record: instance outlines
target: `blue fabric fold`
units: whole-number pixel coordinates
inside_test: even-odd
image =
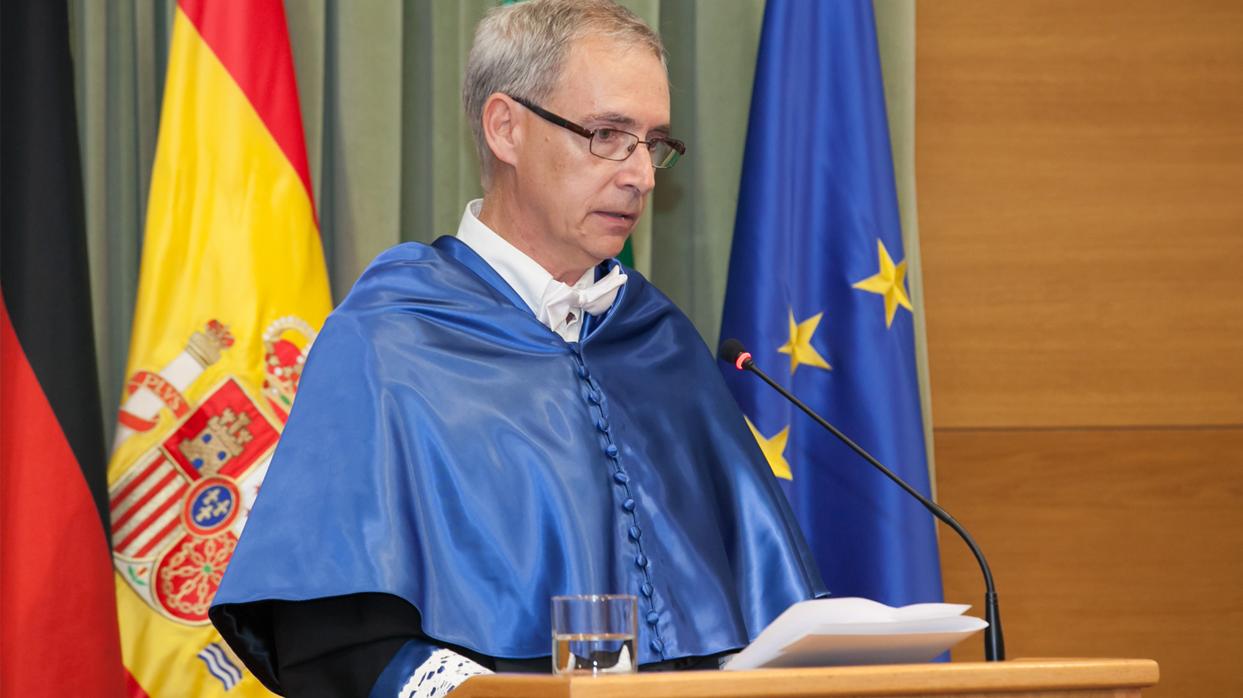
[[[713,654],[743,647],[786,606],[824,593],[820,577],[789,508],[703,342],[685,316],[634,270],[609,313],[593,320],[582,343],[567,343],[543,325],[481,258],[458,240],[444,237],[429,246],[410,243],[393,248],[376,259],[324,326],[311,351],[288,424],[210,613],[212,622],[262,682],[277,689],[265,600],[303,600],[369,592],[394,594],[418,608],[426,637],[498,658],[532,658],[551,654],[549,597],[560,594],[629,593],[639,596],[639,663]]]

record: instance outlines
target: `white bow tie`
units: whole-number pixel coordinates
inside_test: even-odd
[[[613,303],[621,286],[627,282],[627,276],[622,273],[619,266],[614,266],[610,272],[590,286],[576,288],[555,280],[550,281],[542,296],[538,320],[556,332],[570,323],[571,314],[574,320],[581,319],[582,310],[596,317],[606,311]]]

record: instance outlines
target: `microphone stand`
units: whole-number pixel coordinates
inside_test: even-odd
[[[1005,659],[1004,640],[1001,625],[998,597],[990,568],[980,548],[962,525],[943,508],[923,495],[867,452],[847,436],[815,412],[798,398],[777,383],[755,365],[749,352],[742,349],[742,344],[734,340],[738,350],[732,361],[728,355],[733,347],[726,347],[730,339],[722,347],[723,358],[732,363],[740,370],[748,370],[757,376],[868,462],[917,500],[937,518],[953,529],[965,542],[975,557],[983,573],[986,588],[985,601],[985,619],[988,625],[984,632],[984,648],[986,661],[1001,661]]]

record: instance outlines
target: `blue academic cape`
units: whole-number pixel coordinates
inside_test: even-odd
[[[791,603],[825,594],[821,579],[781,491],[706,347],[686,316],[634,270],[607,314],[590,319],[581,343],[567,343],[541,323],[513,290],[473,251],[455,238],[442,237],[430,246],[404,243],[374,260],[315,340],[286,429],[209,616],[249,668],[268,686],[278,686],[266,600],[296,601],[372,592],[396,595],[417,608],[426,637],[493,657],[518,659],[548,656],[551,648],[549,597],[562,594],[630,593],[639,597],[639,663],[715,654],[741,648]]]

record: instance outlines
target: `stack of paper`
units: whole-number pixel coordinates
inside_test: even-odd
[[[987,626],[982,619],[961,615],[971,606],[939,603],[919,604],[896,608],[863,598],[829,598],[800,602],[790,607],[775,620],[747,647],[728,662],[725,670],[740,670],[764,667],[809,667],[872,664],[915,663],[930,661],[957,643]]]

